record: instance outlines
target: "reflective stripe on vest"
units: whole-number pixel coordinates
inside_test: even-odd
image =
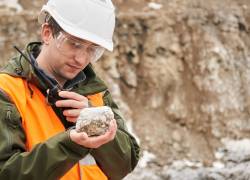
[[[12,100],[15,104],[22,118],[22,124],[26,134],[26,147],[29,152],[36,144],[37,144],[45,141],[51,137],[66,130],[60,120],[50,106],[46,104],[46,99],[37,87],[31,84],[30,83],[28,88],[27,82],[21,78],[15,77],[5,74],[0,74],[0,88],[6,92],[10,96]],[[60,180],[78,180],[82,179],[87,180],[107,180],[107,178],[101,170],[96,164],[94,158],[90,155],[88,155],[63,176]],[[102,93],[98,93],[94,95],[88,96],[89,101],[90,101],[92,106],[103,106]],[[34,92],[32,97],[31,97],[29,88],[30,87]],[[39,109],[39,111],[36,110]]]

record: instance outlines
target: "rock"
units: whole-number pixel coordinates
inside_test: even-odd
[[[178,142],[180,142],[182,139],[181,135],[176,129],[172,134],[173,141],[174,140]]]
[[[114,119],[114,115],[110,107],[106,106],[102,106],[100,107],[96,107],[86,108],[81,111],[80,114],[79,118],[77,119],[76,126],[76,131],[79,132],[86,132],[88,136],[96,136],[104,134],[108,129],[109,128],[109,124],[112,119]]]
[[[225,156],[224,154],[223,160],[228,161],[235,163],[239,163],[248,162],[250,159],[250,139],[244,139],[236,140],[225,138],[227,139],[222,139],[222,143],[223,143],[225,147],[224,152],[225,150]]]

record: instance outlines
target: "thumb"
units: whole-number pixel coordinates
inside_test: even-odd
[[[70,131],[70,139],[78,144],[82,141],[86,140],[88,137],[88,136],[85,132],[81,132],[79,133],[74,129]]]

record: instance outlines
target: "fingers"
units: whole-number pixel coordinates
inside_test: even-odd
[[[59,94],[60,97],[64,98],[63,100],[59,100],[55,103],[57,107],[64,107],[68,108],[66,107],[77,109],[82,109],[88,107],[88,99],[86,97],[74,92],[66,91],[60,91]]]
[[[79,116],[82,109],[83,108],[79,109],[68,109],[63,111],[63,115],[65,116],[74,117],[78,117]]]
[[[87,103],[84,101],[78,101],[70,99],[65,99],[67,100],[59,100],[55,102],[57,103],[55,103],[57,107],[68,107],[73,108],[82,109],[86,107],[87,107]]]
[[[77,133],[76,130],[71,130],[70,133],[70,137],[72,141],[87,148],[97,148],[101,146],[101,145],[105,143],[105,142],[101,140],[103,138],[99,136],[100,137],[88,137],[86,133],[85,132]]]
[[[77,143],[78,144],[88,148],[97,148],[104,144],[105,144],[113,140],[115,137],[117,129],[117,125],[115,120],[112,120],[110,123],[110,127],[108,131],[104,134],[99,136],[89,137],[88,137],[86,133],[82,132],[81,133],[77,133],[75,130],[71,130],[70,135],[71,140]]]
[[[75,123],[76,122],[78,117],[67,117],[66,115],[66,120],[70,122]]]
[[[116,134],[117,127],[116,122],[115,120],[112,120],[108,131],[104,134],[99,136],[91,137],[90,137],[94,142],[95,140],[95,144],[100,144],[102,145],[108,143],[108,142],[113,140]]]
[[[115,119],[114,119],[110,122],[110,126],[108,132],[108,136],[111,137],[109,138],[113,140],[115,137],[117,129],[117,124]]]
[[[88,140],[88,136],[85,132],[77,133],[76,130],[71,130],[70,132],[70,136],[71,140],[78,144],[82,143],[81,142],[86,140],[87,138]]]
[[[66,109],[66,110],[63,111],[63,115],[65,116],[67,121],[72,122],[76,122],[76,121],[80,114],[81,110],[87,107],[88,107],[88,100],[86,97],[74,92],[66,91],[60,91],[59,94],[60,97],[64,98],[64,99],[56,101],[55,104],[58,107]]]
[[[59,94],[59,96],[64,98],[67,99],[73,99],[79,101],[83,101],[87,100],[87,98],[77,93],[70,91],[60,91]]]
[[[72,122],[76,122],[78,117],[80,116],[80,113],[82,109],[67,109],[69,110],[65,110],[64,109],[63,114],[66,118],[66,120]]]

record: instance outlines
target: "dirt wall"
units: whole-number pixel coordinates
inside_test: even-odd
[[[156,156],[145,166],[164,171],[164,167],[167,167],[177,160],[187,159],[195,162],[199,162],[204,166],[212,166],[217,159],[215,152],[224,147],[223,140],[224,138],[237,140],[250,137],[250,120],[249,115],[250,109],[250,85],[250,40],[249,42],[250,3],[246,1],[225,0],[221,1],[211,0],[205,2],[200,0],[176,1],[129,1],[122,0],[114,2],[117,6],[117,23],[114,40],[116,45],[113,53],[108,53],[96,64],[96,68],[108,84],[114,97],[123,111],[124,116],[128,119],[128,123],[140,140],[143,151],[152,153]],[[1,60],[3,65],[13,53],[13,44],[23,47],[27,41],[35,41],[39,39],[39,27],[36,23],[36,16],[41,5],[42,1],[29,1],[21,0],[19,5],[23,8],[18,10],[12,6],[0,8],[0,46]]]

